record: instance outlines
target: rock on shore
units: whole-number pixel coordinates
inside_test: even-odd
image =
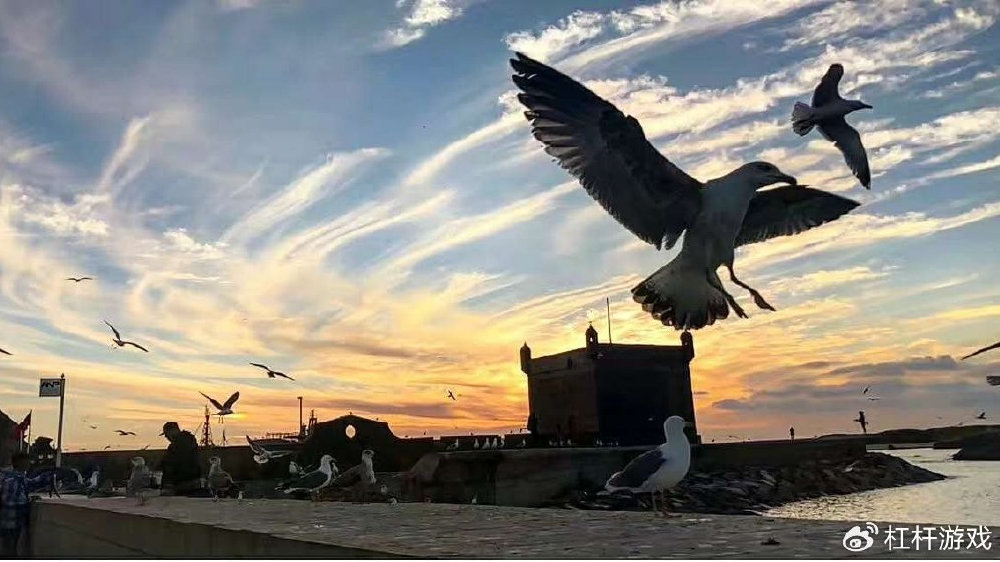
[[[960,449],[956,454],[951,457],[955,460],[1000,460],[1000,434],[991,433],[976,436],[965,439],[960,442]]]
[[[836,495],[941,480],[944,476],[909,463],[898,457],[880,453],[868,453],[863,457],[852,462],[819,459],[777,469],[746,467],[740,470],[700,471],[689,473],[679,485],[666,495],[674,511],[721,514],[741,514],[756,513],[784,503],[828,495]],[[573,491],[553,506],[575,509],[634,510],[649,509],[649,495],[633,496],[627,493],[610,494],[602,490]]]

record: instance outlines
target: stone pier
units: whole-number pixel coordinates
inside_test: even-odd
[[[867,551],[854,555],[842,547],[843,534],[856,523],[783,519],[751,516],[679,515],[668,517],[636,512],[605,512],[423,503],[407,504],[357,504],[284,500],[220,501],[156,496],[140,507],[134,499],[65,497],[39,500],[33,507],[31,546],[33,556],[49,558],[408,558],[525,558],[548,559],[591,558],[768,558],[943,557],[992,556],[992,551],[890,551],[879,541]]]

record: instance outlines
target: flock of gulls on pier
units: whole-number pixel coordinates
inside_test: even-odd
[[[802,183],[770,162],[748,162],[722,176],[705,181],[697,180],[669,160],[648,141],[639,122],[570,77],[519,52],[510,62],[514,71],[513,80],[534,137],[544,145],[544,151],[579,181],[589,195],[625,228],[658,250],[671,250],[680,240],[683,244],[677,256],[630,290],[633,298],[653,319],[678,330],[698,330],[728,317],[731,311],[741,319],[749,316],[728,291],[716,270],[725,265],[730,282],[748,292],[757,309],[777,310],[763,295],[735,274],[735,249],[782,236],[795,235],[838,219],[861,205],[855,201]],[[848,167],[863,187],[870,190],[871,172],[860,134],[844,119],[849,113],[873,107],[861,101],[843,99],[838,90],[845,68],[833,63],[817,85],[810,104],[796,102],[791,113],[793,134],[805,136],[815,129],[840,150]],[[689,470],[691,455],[683,418],[671,416],[664,423],[665,444],[638,456],[606,481],[607,492],[652,493],[655,511],[656,495],[676,485]],[[359,481],[374,485],[373,452],[365,449],[359,464],[341,475],[332,456],[323,454],[314,470],[303,470],[293,461],[288,464],[292,478],[279,487],[286,493],[304,492],[314,496],[325,487]],[[207,481],[214,497],[227,495],[236,483],[213,456]],[[289,451],[272,451],[247,436],[256,463],[263,464],[288,455]],[[134,457],[131,485],[139,496],[149,474],[142,457]],[[231,414],[241,393],[235,392],[223,403],[201,392],[221,418]],[[117,327],[106,321],[118,349],[129,346],[148,353],[148,347],[122,337]],[[250,362],[271,378],[295,379],[262,363]],[[96,487],[97,470],[87,485],[78,471],[74,477],[82,487]],[[1000,347],[999,342],[964,356],[964,360]],[[80,283],[93,277],[69,277],[67,281]],[[988,384],[1000,386],[1000,377],[987,377]],[[498,448],[500,443],[487,440],[483,448]],[[447,399],[457,400],[453,390],[447,390]],[[864,388],[868,400],[879,400]],[[121,437],[135,433],[117,429]]]

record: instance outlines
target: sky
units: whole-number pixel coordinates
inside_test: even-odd
[[[629,289],[671,258],[625,231],[540,149],[515,99],[507,60],[515,49],[558,67],[638,119],[652,143],[689,174],[706,181],[750,160],[767,160],[805,183],[855,199],[862,205],[833,224],[740,249],[736,270],[778,309],[758,311],[742,291],[732,291],[752,318],[730,318],[693,334],[697,355],[691,365],[699,430],[705,439],[764,438],[857,431],[853,418],[864,409],[872,430],[971,423],[980,410],[1000,417],[1000,396],[983,379],[1000,368],[1000,355],[957,358],[1000,338],[1000,290],[996,243],[1000,236],[1000,5],[991,0],[842,2],[820,0],[619,2],[498,0],[102,2],[97,10],[91,4],[33,1],[0,2],[0,348],[0,409],[17,420],[33,409],[34,435],[55,435],[58,399],[38,397],[38,378],[67,374],[65,450],[159,446],[163,420],[194,429],[201,420],[205,393],[221,400],[238,389],[242,396],[224,426],[231,444],[248,435],[297,430],[297,395],[324,421],[350,412],[384,420],[401,436],[508,430],[524,425],[528,398],[517,350],[527,340],[536,356],[582,347],[588,320],[606,337],[608,297],[614,342],[677,345],[680,334],[655,322],[631,300]],[[833,61],[846,67],[841,93],[875,106],[847,118],[862,132],[873,174],[871,192],[860,187],[831,143],[792,133],[788,117],[795,101],[808,101],[819,79]],[[151,350],[113,349],[105,319]],[[297,380],[268,379],[248,362],[266,363]],[[135,430],[136,437],[115,438],[114,429]],[[81,274],[96,280],[77,284],[63,280]]]

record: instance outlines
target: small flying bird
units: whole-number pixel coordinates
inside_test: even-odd
[[[870,386],[866,386],[863,391],[863,394],[867,394],[869,392],[870,388]]]
[[[879,396],[874,396],[868,396],[867,399],[871,401],[877,401],[881,399]]]
[[[991,386],[1000,386],[1000,376],[994,375],[989,375],[985,377],[986,382]]]
[[[148,444],[147,444],[140,449],[142,450],[146,450],[148,449],[150,445]]]
[[[90,425],[89,427],[94,430],[98,429],[99,426],[97,425]]]
[[[222,469],[220,457],[214,456],[210,458],[210,467],[207,480],[214,501],[218,501],[220,495],[226,495],[234,485],[234,481],[229,473]]]
[[[265,365],[251,362],[250,365],[255,366],[262,369],[266,371],[268,378],[282,377],[292,381],[296,380],[282,372],[275,371],[271,369]]]
[[[614,473],[607,481],[604,487],[610,492],[625,490],[635,493],[651,493],[652,509],[656,511],[656,492],[661,494],[661,509],[665,509],[664,491],[673,488],[682,480],[689,470],[691,457],[690,444],[684,430],[686,423],[680,416],[670,416],[663,424],[665,443],[636,457],[625,466],[622,471]]]
[[[109,445],[107,445],[103,448],[106,450],[111,448],[113,446]]]
[[[132,436],[136,435],[136,433],[131,431],[126,431],[119,429],[115,430],[119,435],[120,436],[125,436],[132,435]]]
[[[872,109],[872,106],[858,100],[844,100],[838,92],[838,85],[844,73],[843,66],[835,63],[831,65],[814,92],[811,107],[801,102],[795,103],[792,114],[793,130],[797,135],[804,136],[816,126],[825,139],[833,142],[843,155],[847,164],[864,187],[870,189],[870,172],[867,156],[858,131],[849,125],[844,118],[847,114],[862,109]]]
[[[1,348],[0,349],[0,354],[9,355],[7,356],[12,356],[12,353],[9,352]]]
[[[993,344],[986,347],[980,349],[970,354],[963,357],[962,360],[964,360],[980,354],[994,349],[1000,348],[1000,342],[998,342]]]
[[[979,414],[975,419],[981,420],[985,420],[986,418],[986,413],[987,412],[983,411],[979,413]]]
[[[127,345],[130,345],[139,349],[145,352],[148,352],[148,349],[134,342],[122,340],[120,334],[116,328],[105,320],[105,324],[109,326],[113,332],[115,337],[112,341],[119,347],[123,347]]]
[[[233,414],[232,408],[240,396],[239,392],[237,391],[228,398],[224,404],[220,404],[219,402],[205,394],[200,392],[199,393],[208,400],[217,410],[216,414],[221,417],[222,416]]]
[[[72,281],[76,283],[81,283],[79,282],[90,280],[94,280],[90,277],[70,277],[65,279],[67,280],[65,281]]]
[[[292,481],[279,486],[277,489],[282,490],[287,494],[295,492],[308,492],[314,502],[319,491],[330,485],[334,478],[333,456],[326,454],[321,457],[319,468],[304,475]]]
[[[448,390],[447,394],[450,399],[454,401],[456,400],[456,398],[452,390]]]
[[[665,158],[646,138],[640,123],[571,78],[520,53],[510,63],[516,74],[511,78],[521,91],[517,99],[527,108],[533,136],[545,145],[544,151],[555,158],[605,210],[633,234],[658,249],[671,249],[684,233],[682,252],[631,290],[633,299],[657,320],[678,330],[700,329],[728,316],[731,307],[740,318],[748,316],[724,287],[716,269],[725,264],[732,282],[749,292],[758,308],[775,310],[760,293],[736,277],[733,267],[735,248],[781,236],[796,234],[836,219],[860,204],[837,195],[798,185],[797,180],[767,162],[749,162],[723,176],[702,183]],[[757,190],[778,183],[791,184],[766,191]]]
[[[293,452],[289,450],[270,450],[266,448],[246,435],[245,436],[253,454],[253,459],[257,464],[261,465],[265,464],[271,460],[291,454]]]

